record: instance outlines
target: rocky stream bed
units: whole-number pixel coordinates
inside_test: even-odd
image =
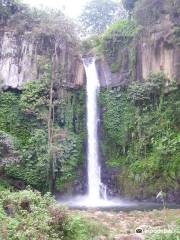
[[[78,210],[73,210],[73,214],[79,214],[96,222],[101,224],[107,230],[107,234],[98,237],[97,240],[136,240],[147,239],[145,238],[154,234],[170,234],[176,231],[178,240],[178,234],[180,238],[180,230],[179,234],[177,229],[178,229],[180,217],[180,209],[169,209],[146,211],[133,211],[127,212],[119,211],[113,212],[115,211],[101,211],[97,209],[91,209],[87,210],[82,211]],[[160,237],[155,239],[161,239]],[[170,239],[172,238],[167,238]]]

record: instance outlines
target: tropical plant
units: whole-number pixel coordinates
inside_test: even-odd
[[[80,17],[80,21],[88,33],[95,33],[99,34],[106,30],[108,26],[112,23],[114,19],[114,15],[116,14],[118,8],[118,4],[115,2],[111,0],[91,0],[86,4]]]
[[[146,81],[134,83],[125,88],[118,89],[105,90],[101,92],[101,101],[103,112],[103,124],[104,132],[103,136],[102,149],[108,165],[112,167],[119,167],[119,176],[117,180],[123,193],[128,195],[135,194],[134,189],[142,189],[146,188],[142,191],[144,195],[151,195],[161,189],[167,193],[174,191],[178,188],[179,170],[178,162],[179,154],[179,130],[180,123],[177,117],[177,113],[179,113],[178,106],[180,106],[180,97],[178,88],[171,88],[172,82],[167,86],[166,83],[167,79],[160,73],[158,74],[151,74]]]
[[[16,192],[5,191],[1,192],[0,197],[0,237],[4,240],[13,240],[32,239],[36,240],[41,239],[60,240],[58,239],[67,240],[84,240],[93,238],[97,237],[101,234],[107,234],[106,229],[101,227],[99,229],[97,226],[98,224],[81,217],[82,216],[72,214],[66,208],[60,207],[50,195],[49,193],[43,196],[39,192],[28,189],[27,190]]]

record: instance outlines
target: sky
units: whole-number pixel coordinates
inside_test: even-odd
[[[88,0],[23,0],[23,2],[29,4],[29,5],[37,7],[41,5],[52,8],[56,8],[60,9],[64,8],[65,9],[65,13],[72,18],[77,18],[80,13],[82,9],[82,8]]]

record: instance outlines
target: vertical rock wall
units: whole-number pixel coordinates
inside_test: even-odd
[[[170,19],[168,15],[165,15],[159,24],[156,24],[148,33],[148,30],[145,31],[143,36],[140,40],[140,47],[136,50],[140,52],[140,59],[136,63],[141,65],[141,72],[138,77],[141,79],[146,79],[150,72],[158,72],[163,71],[169,79],[176,79],[180,84],[180,75],[179,68],[180,48],[173,40],[174,35],[173,30],[174,26]]]
[[[128,84],[129,82],[136,81],[141,81],[147,79],[148,75],[153,72],[155,73],[162,72],[171,80],[175,79],[180,85],[180,43],[179,39],[180,25],[180,15],[177,9],[170,7],[167,10],[167,1],[154,0],[151,4],[146,0],[143,3],[142,7],[137,14],[141,14],[142,15],[135,18],[140,18],[138,27],[140,31],[131,38],[128,44],[123,45],[123,41],[121,44],[121,38],[129,37],[121,35],[121,31],[116,36],[115,31],[106,41],[106,47],[105,52],[110,52],[116,56],[113,60],[105,56],[104,59],[97,62],[99,75],[102,88],[103,87],[108,86],[115,87]],[[147,18],[151,16],[151,11],[155,11],[158,12],[158,18],[148,24]],[[146,10],[149,16],[143,15],[143,10]],[[156,9],[159,3],[161,1],[160,9]],[[114,54],[114,48],[116,49]]]
[[[8,87],[16,88],[20,86],[24,82],[29,80],[33,80],[37,78],[37,74],[36,51],[36,47],[34,43],[29,39],[28,38],[28,34],[25,36],[18,36],[16,35],[12,32],[5,32],[1,38],[0,40],[1,44],[0,61],[0,77],[1,85]]]
[[[39,69],[40,67],[39,62],[39,58],[43,57],[51,59],[51,54],[49,50],[52,48],[52,44],[56,45],[54,46],[57,56],[57,61],[58,63],[57,68],[61,67],[61,70],[63,70],[63,76],[61,80],[64,81],[64,84],[73,87],[79,86],[83,84],[83,78],[84,72],[82,62],[80,57],[77,53],[72,43],[66,42],[64,39],[64,43],[53,42],[54,40],[47,45],[48,41],[42,41],[42,38],[36,37],[30,32],[25,32],[24,34],[18,35],[12,31],[1,32],[0,41],[0,88],[7,88],[9,87],[14,88],[20,88],[23,83],[27,81],[39,79],[40,75]],[[60,69],[56,70],[60,72]]]

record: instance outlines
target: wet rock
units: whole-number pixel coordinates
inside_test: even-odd
[[[22,209],[27,211],[30,212],[31,212],[30,202],[28,198],[24,198],[21,203],[20,205]]]
[[[22,181],[18,180],[14,180],[13,182],[12,180],[12,184],[16,189],[21,190],[25,189],[25,183]]]
[[[3,208],[6,214],[9,216],[13,217],[15,213],[14,207],[12,203],[10,202],[12,201],[6,200],[8,201],[4,201],[3,206]]]

